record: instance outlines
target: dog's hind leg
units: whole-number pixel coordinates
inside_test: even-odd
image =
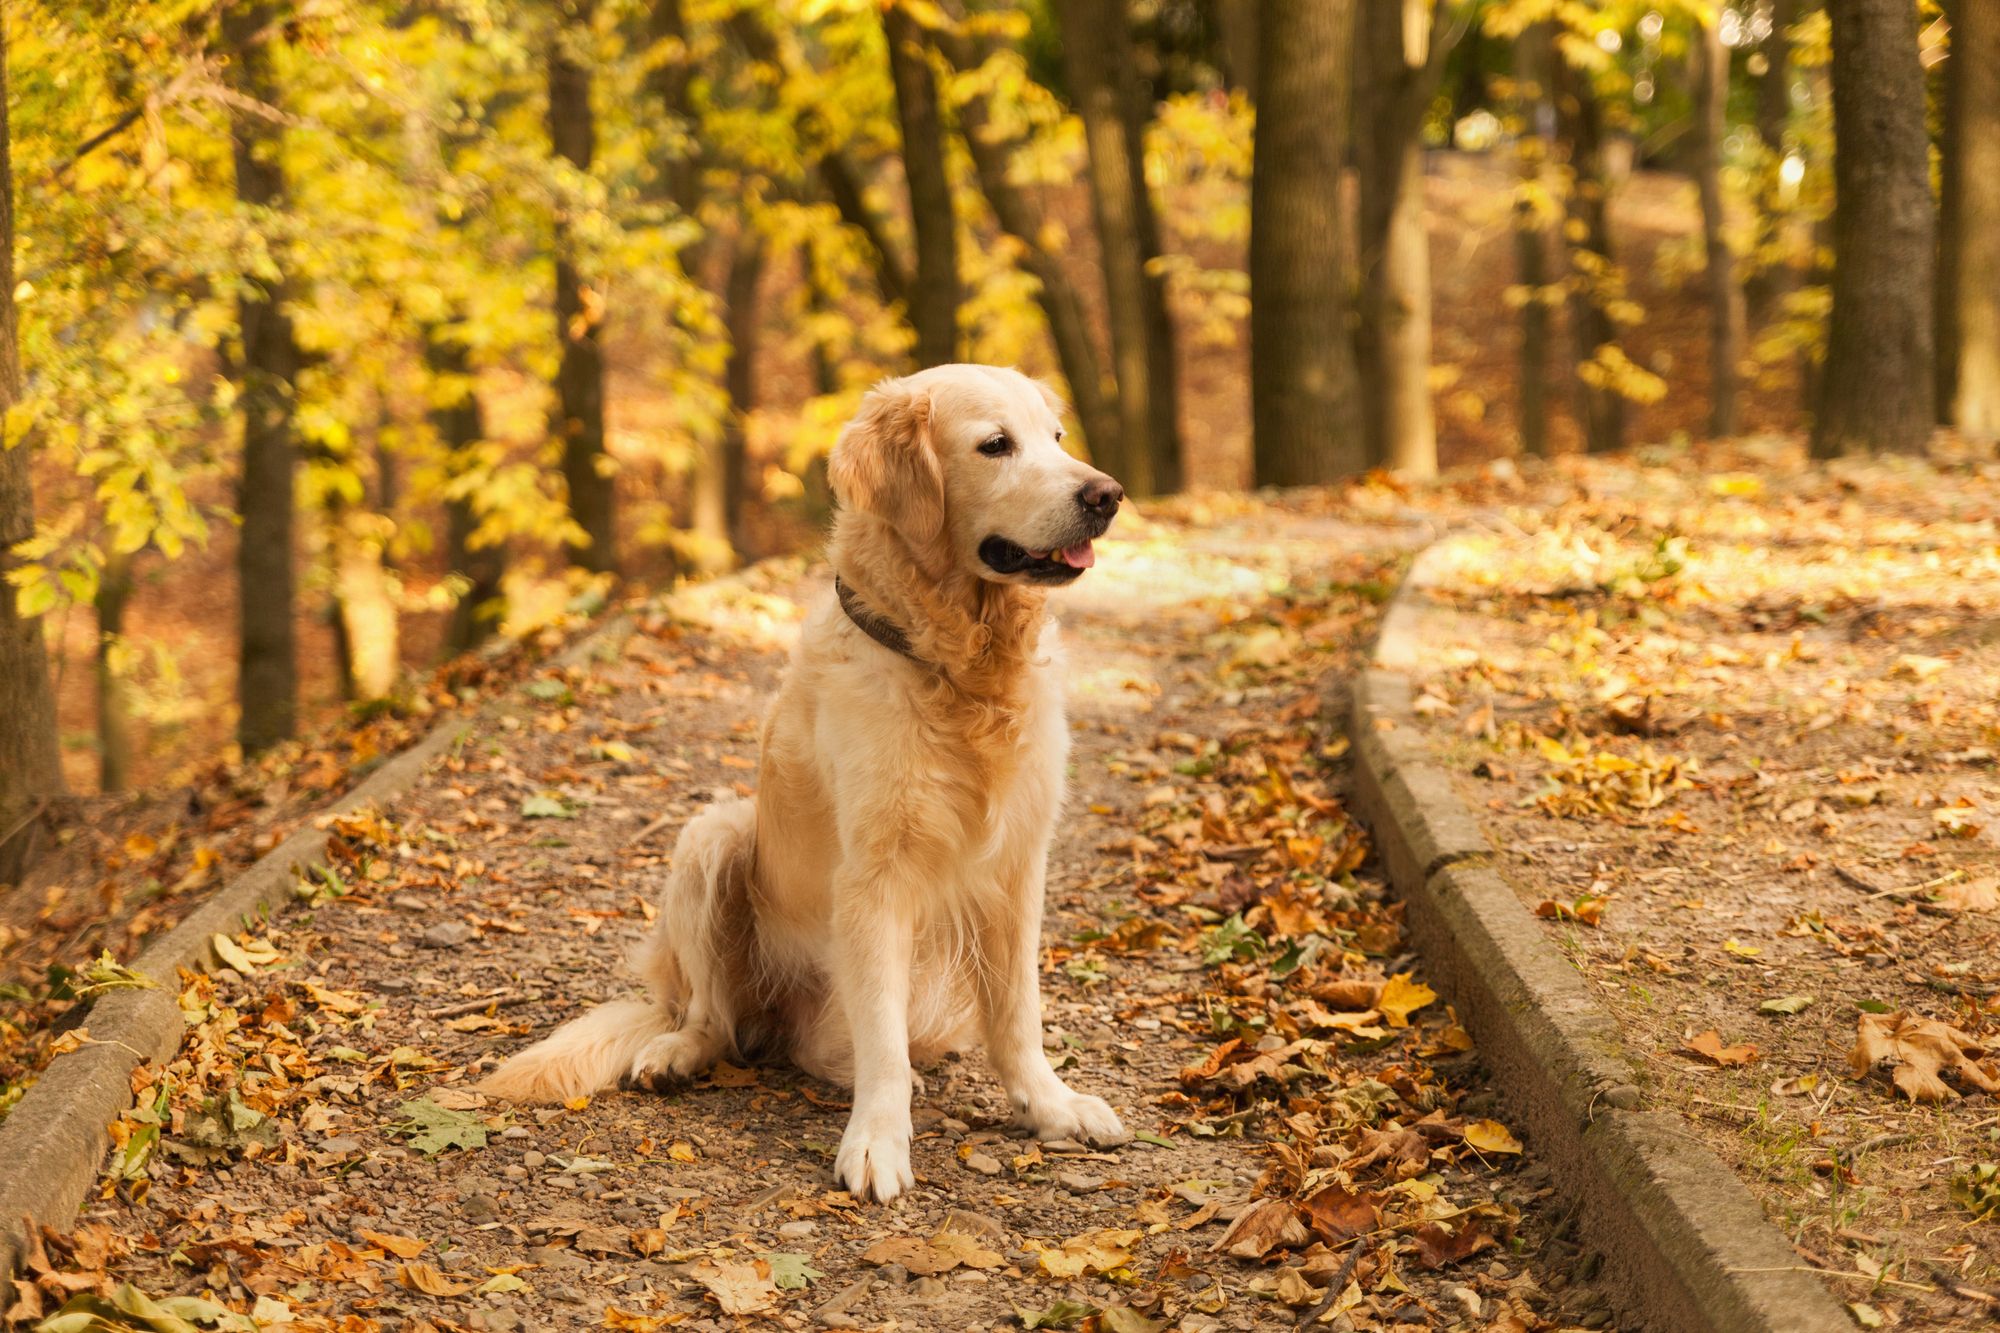
[[[659,921],[638,962],[649,988],[679,1013],[675,1029],[652,1036],[632,1057],[627,1082],[660,1091],[693,1077],[735,1049],[737,1024],[744,1016],[755,971],[754,909],[750,894],[755,855],[755,803],[742,799],[714,805],[689,822],[676,842],[672,870],[659,900]]]

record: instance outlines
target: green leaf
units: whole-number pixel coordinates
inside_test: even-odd
[[[544,702],[558,702],[566,704],[574,702],[574,697],[567,683],[556,679],[538,679],[527,684],[526,691],[531,697]]]
[[[1815,999],[1814,995],[1794,994],[1763,1001],[1759,1006],[1760,1012],[1775,1015],[1796,1015],[1811,1005]]]
[[[1149,1132],[1138,1132],[1133,1135],[1134,1141],[1145,1143],[1162,1148],[1170,1148],[1174,1146],[1170,1140],[1157,1134]]]
[[[781,1290],[806,1289],[813,1281],[824,1277],[825,1273],[813,1267],[806,1256],[781,1252],[763,1253],[759,1257],[770,1265],[772,1283]]]
[[[521,806],[521,812],[524,817],[532,819],[540,818],[571,819],[575,817],[575,810],[559,799],[543,795],[538,795],[524,800]]]
[[[1856,1008],[1863,1012],[1878,1014],[1893,1012],[1893,1006],[1886,1002],[1874,999],[1864,999],[1856,1002]]]
[[[1016,1307],[1016,1313],[1024,1329],[1070,1329],[1095,1312],[1094,1307],[1070,1300],[1063,1299],[1036,1313]]]
[[[429,1095],[401,1104],[404,1119],[389,1124],[388,1132],[408,1137],[411,1146],[428,1155],[434,1155],[451,1148],[470,1150],[486,1147],[487,1133],[482,1120],[472,1113],[452,1110],[438,1105]]]

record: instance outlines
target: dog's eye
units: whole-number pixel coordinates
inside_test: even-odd
[[[999,457],[1010,453],[1014,447],[1010,437],[1004,433],[999,433],[985,440],[978,447],[978,452],[989,457]]]

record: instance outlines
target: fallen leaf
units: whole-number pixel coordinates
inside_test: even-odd
[[[1265,1198],[1253,1202],[1235,1219],[1210,1249],[1245,1259],[1261,1259],[1275,1248],[1300,1248],[1312,1239],[1290,1203],[1279,1199]]]
[[[1936,892],[1937,902],[1953,910],[1989,912],[2000,910],[2000,877],[1986,877],[1981,879],[1955,882],[1941,886]]]
[[[1412,981],[1408,973],[1398,973],[1385,983],[1375,1005],[1392,1027],[1409,1027],[1409,1015],[1436,1001],[1436,993],[1426,985]]]
[[[1523,1146],[1503,1124],[1490,1119],[1481,1119],[1466,1125],[1463,1142],[1476,1150],[1485,1153],[1514,1155],[1523,1152]]]
[[[778,1290],[771,1279],[769,1265],[761,1262],[720,1262],[705,1260],[687,1267],[686,1272],[703,1286],[715,1300],[723,1313],[735,1315],[751,1314],[772,1308],[778,1297]]]
[[[1748,1043],[1725,1047],[1717,1031],[1710,1029],[1688,1040],[1680,1049],[1680,1053],[1687,1054],[1719,1067],[1733,1067],[1746,1065],[1756,1060],[1760,1053],[1756,1045]]]
[[[398,1278],[404,1286],[412,1290],[435,1296],[460,1296],[472,1290],[474,1284],[458,1282],[434,1265],[422,1262],[408,1262],[398,1268]]]
[[[1336,1183],[1316,1192],[1300,1203],[1299,1211],[1305,1224],[1322,1240],[1329,1244],[1335,1244],[1375,1229],[1380,1223],[1380,1204],[1385,1196],[1375,1193],[1353,1191]]]
[[[1862,1013],[1857,1020],[1857,1040],[1849,1055],[1850,1073],[1859,1080],[1875,1070],[1887,1070],[1895,1087],[1913,1101],[1932,1103],[1953,1100],[1959,1095],[1943,1080],[1946,1075],[1970,1088],[2000,1094],[2000,1061],[1990,1057],[1984,1045],[1954,1026],[1900,1011],[1890,1014]]]
[[[1123,1267],[1132,1261],[1132,1247],[1143,1234],[1139,1229],[1096,1229],[1065,1240],[1058,1249],[1043,1249],[1038,1256],[1038,1266],[1050,1277],[1073,1278],[1102,1273]]]
[[[1766,1000],[1759,1004],[1759,1011],[1766,1014],[1790,1016],[1802,1012],[1813,1003],[1815,996],[1800,994],[1795,994]]]
[[[430,1242],[404,1236],[361,1229],[356,1233],[363,1239],[400,1258],[407,1259],[414,1258],[429,1247]]]

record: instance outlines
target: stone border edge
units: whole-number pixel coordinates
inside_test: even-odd
[[[1431,760],[1413,704],[1412,673],[1424,656],[1426,606],[1451,537],[1421,551],[1392,598],[1367,663],[1349,690],[1347,723],[1355,759],[1357,812],[1368,822],[1433,980],[1451,1000],[1526,1131],[1576,1210],[1589,1246],[1604,1256],[1619,1313],[1637,1326],[1679,1333],[1831,1333],[1854,1324],[1841,1302],[1812,1274],[1734,1172],[1671,1111],[1650,1109],[1615,1022],[1495,867],[1491,846],[1474,812],[1459,798],[1445,769]]]
[[[516,686],[469,714],[444,719],[417,742],[378,766],[348,792],[309,816],[278,846],[215,890],[199,907],[145,947],[131,963],[132,970],[159,982],[154,987],[112,990],[90,1006],[83,1028],[86,1044],[53,1059],[0,1125],[0,1245],[0,1278],[17,1272],[36,1224],[65,1225],[87,1201],[110,1143],[109,1127],[132,1105],[131,1074],[140,1064],[171,1059],[185,1030],[178,1004],[177,969],[208,970],[217,962],[210,942],[217,933],[231,933],[283,902],[298,871],[324,856],[330,818],[362,808],[385,804],[412,788],[436,759],[520,700]],[[617,651],[637,626],[633,611],[614,613],[540,666],[569,669]]]

